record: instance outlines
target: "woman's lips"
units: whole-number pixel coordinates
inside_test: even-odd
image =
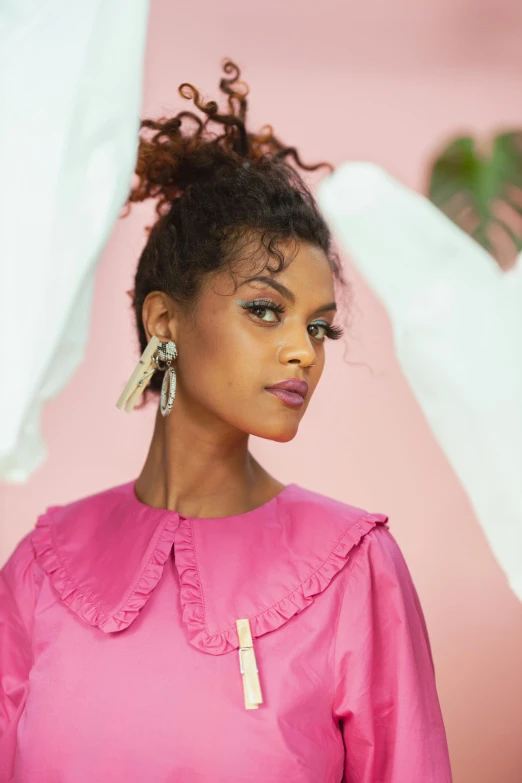
[[[300,407],[304,404],[304,400],[308,392],[308,384],[303,380],[295,378],[284,380],[265,389],[270,392],[287,404],[293,407]]]
[[[304,403],[304,397],[300,394],[280,388],[268,388],[267,391],[271,393],[289,405],[295,407],[301,407]]]

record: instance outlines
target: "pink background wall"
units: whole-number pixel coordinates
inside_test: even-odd
[[[372,0],[363,4],[323,0],[318,4],[269,0],[258,6],[234,0],[180,4],[167,0],[152,0],[145,84],[144,112],[155,114],[181,106],[175,87],[185,79],[201,86],[207,95],[215,93],[222,56],[237,59],[251,88],[251,124],[273,123],[279,136],[300,148],[305,159],[372,159],[413,187],[422,187],[427,155],[449,134],[461,129],[482,132],[522,124],[522,6],[513,0]],[[274,474],[371,510],[386,512],[411,569],[427,618],[435,657],[439,691],[447,727],[456,783],[520,783],[522,776],[522,610],[490,552],[459,483],[435,441],[395,362],[387,316],[351,265],[346,267],[357,295],[347,361],[343,361],[343,346],[331,346],[327,370],[296,441],[287,445],[253,442],[253,451]],[[0,559],[4,560],[46,505],[68,501],[138,475],[145,457],[154,411],[123,415],[114,405],[138,356],[125,291],[129,286],[144,236],[142,227],[151,210],[142,206],[116,227],[99,267],[90,341],[84,364],[71,383],[45,410],[43,427],[50,458],[26,486],[1,486],[0,511],[3,526]]]

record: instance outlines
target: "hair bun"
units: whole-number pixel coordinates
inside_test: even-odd
[[[203,117],[190,110],[180,111],[174,118],[142,119],[136,169],[137,183],[132,187],[127,203],[140,202],[150,198],[157,199],[158,215],[164,214],[166,206],[178,199],[192,186],[213,177],[221,169],[247,169],[254,163],[263,158],[275,161],[288,157],[301,168],[310,171],[329,164],[306,165],[301,161],[295,148],[283,145],[276,137],[270,125],[264,125],[257,134],[251,133],[246,128],[248,85],[241,80],[239,67],[230,60],[225,60],[222,67],[227,76],[220,79],[220,90],[226,97],[227,111],[221,111],[215,100],[204,101],[196,87],[188,83],[180,84],[178,92],[184,99],[191,100]]]

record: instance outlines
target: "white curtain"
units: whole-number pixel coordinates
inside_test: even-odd
[[[0,199],[0,365],[3,375],[0,385],[0,479],[23,483],[45,458],[47,452],[39,430],[42,404],[54,396],[68,382],[83,359],[88,332],[96,264],[129,191],[137,148],[148,0],[4,0],[0,5]]]
[[[423,197],[405,187],[371,163],[347,162],[319,185],[319,205],[351,258],[383,303],[391,319],[397,356],[403,371],[436,437],[468,494],[484,533],[515,594],[522,600],[522,256],[513,270],[504,273],[491,256]]]

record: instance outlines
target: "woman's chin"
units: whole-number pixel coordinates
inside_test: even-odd
[[[264,427],[251,432],[251,434],[257,437],[277,442],[284,443],[291,441],[296,435],[298,431],[298,422],[292,426],[278,427],[275,426],[270,428]]]

